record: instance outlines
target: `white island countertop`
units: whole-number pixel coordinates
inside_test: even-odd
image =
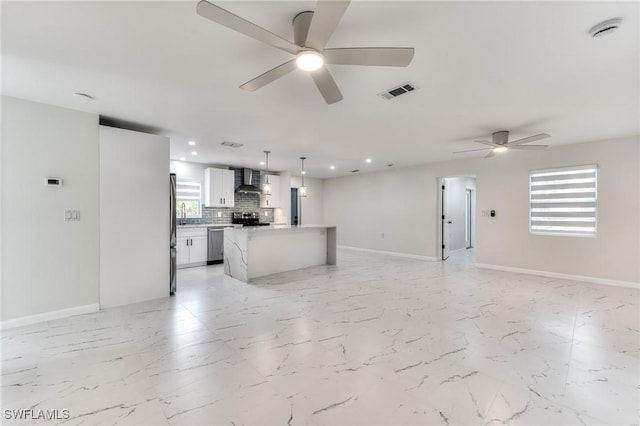
[[[319,265],[336,264],[336,227],[332,225],[304,225],[300,226],[282,225],[235,228],[224,228],[224,274],[245,282],[257,277]]]
[[[249,231],[271,231],[278,230],[315,229],[322,229],[335,228],[335,225],[287,225],[279,224],[281,225],[257,226],[245,226],[241,228]]]
[[[195,224],[177,225],[176,228],[177,230],[184,229],[200,228],[219,227],[232,227],[236,225],[230,223],[216,224],[210,223],[208,224]]]

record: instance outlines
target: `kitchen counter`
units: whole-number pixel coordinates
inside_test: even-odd
[[[219,227],[233,227],[234,225],[230,223],[226,223],[228,224],[197,224],[177,225],[176,228],[178,230],[183,229],[198,228]],[[178,221],[179,223],[179,218]]]
[[[252,278],[314,266],[328,264],[336,264],[336,227],[325,225],[309,225],[301,226],[279,225],[270,226],[235,228],[224,228],[224,273],[243,282],[249,282]]]

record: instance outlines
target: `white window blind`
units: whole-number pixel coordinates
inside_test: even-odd
[[[588,165],[575,167],[534,171],[530,173],[530,232],[535,234],[592,237],[596,237],[597,225],[597,165]]]
[[[201,182],[185,181],[178,180],[176,183],[176,201],[177,216],[182,218],[182,210],[184,206],[185,217],[201,217]]]

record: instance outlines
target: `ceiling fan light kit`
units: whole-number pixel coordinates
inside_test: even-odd
[[[326,45],[342,18],[351,0],[318,0],[315,11],[303,11],[293,18],[293,43],[206,0],[200,0],[197,5],[196,10],[199,15],[221,25],[276,48],[292,54],[295,58],[280,65],[241,85],[242,90],[254,91],[288,74],[298,68],[308,72],[327,104],[332,104],[343,100],[341,92],[331,74],[325,65],[330,64],[372,66],[388,66],[407,67],[414,57],[414,49],[401,47],[330,48],[325,50]]]
[[[319,53],[313,50],[304,50],[297,54],[296,59],[296,64],[298,68],[304,71],[315,71],[321,68],[324,64],[324,57]]]

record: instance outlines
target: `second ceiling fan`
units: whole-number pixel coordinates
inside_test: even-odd
[[[219,24],[291,54],[296,57],[239,86],[245,90],[254,91],[284,76],[298,68],[309,72],[315,84],[328,104],[333,104],[343,99],[341,92],[325,64],[376,66],[390,66],[407,67],[414,56],[414,49],[403,47],[382,47],[324,48],[345,13],[350,1],[319,0],[314,11],[300,12],[293,20],[293,29],[294,41],[291,42],[257,25],[205,0],[201,0],[197,5],[198,14]]]
[[[525,144],[548,138],[551,136],[545,133],[543,133],[509,142],[509,131],[499,131],[492,134],[492,141],[480,140],[474,140],[474,142],[489,146],[486,148],[474,149],[454,152],[454,154],[487,150],[492,150],[484,157],[487,158],[493,157],[497,153],[503,152],[510,149],[517,150],[539,150],[546,149],[549,145],[525,145]]]

